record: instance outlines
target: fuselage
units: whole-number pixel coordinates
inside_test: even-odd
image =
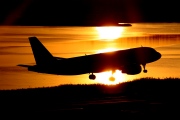
[[[33,71],[35,72],[51,74],[64,75],[78,75],[83,74],[90,73],[89,78],[93,80],[97,77],[92,73],[100,73],[100,72],[120,70],[121,72],[129,75],[133,75],[138,74],[142,71],[142,66],[143,68],[143,72],[147,74],[147,70],[145,68],[145,64],[153,62],[161,58],[161,54],[154,49],[149,47],[140,47],[114,51],[110,52],[93,54],[68,58],[56,57],[54,57],[38,39],[37,37],[29,37],[29,40],[35,60],[36,64],[37,65],[23,65],[21,64],[17,66],[27,67],[29,71]]]
[[[155,61],[161,58],[161,54],[154,49],[149,47],[139,47],[137,48],[133,48],[124,50],[120,50],[111,52],[104,53],[100,53],[89,55],[75,57],[59,60],[54,65],[53,67],[55,74],[68,75],[76,75],[90,73],[96,73],[111,70],[121,70],[124,66],[139,65],[150,63]]]

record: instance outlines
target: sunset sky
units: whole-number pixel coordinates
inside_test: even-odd
[[[97,25],[110,24],[120,22],[176,22],[180,22],[180,17],[178,14],[180,8],[179,7],[178,1],[173,0],[169,1],[145,0],[63,0],[59,1],[55,0],[45,0],[47,1],[39,0],[18,0],[14,1],[10,0],[1,0],[0,15],[1,13],[0,20],[0,24],[3,25],[68,25],[72,26],[77,25]]]

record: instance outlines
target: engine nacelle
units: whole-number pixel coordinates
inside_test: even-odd
[[[142,69],[140,65],[138,64],[130,64],[132,65],[127,65],[125,66],[121,69],[122,73],[127,73],[125,74],[132,75],[139,74],[140,73]]]

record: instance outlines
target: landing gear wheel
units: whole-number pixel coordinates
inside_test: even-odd
[[[111,76],[110,78],[109,76],[109,81],[115,81],[115,77]]]
[[[147,70],[143,70],[144,73],[147,73]]]
[[[90,74],[92,75],[89,75],[89,79],[94,80],[96,79],[96,76],[94,74]]]
[[[147,70],[145,68],[146,64],[142,64],[143,66],[143,70],[144,68],[143,72],[146,73],[147,73]]]

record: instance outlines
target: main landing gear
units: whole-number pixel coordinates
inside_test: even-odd
[[[145,73],[147,73],[147,70],[145,68],[146,64],[142,64],[144,70],[142,71]]]
[[[113,75],[115,72],[115,70],[112,70],[112,74],[109,78],[109,81],[115,81],[115,77]]]
[[[93,73],[89,75],[89,79],[94,80],[96,79],[96,77]]]
[[[115,77],[113,75],[115,72],[116,71],[112,71],[112,74],[109,78],[109,81],[115,81]],[[89,76],[90,81],[91,80],[95,80],[96,78],[96,77],[92,72]]]
[[[109,81],[115,81],[115,77],[111,76],[110,78],[109,76]]]

